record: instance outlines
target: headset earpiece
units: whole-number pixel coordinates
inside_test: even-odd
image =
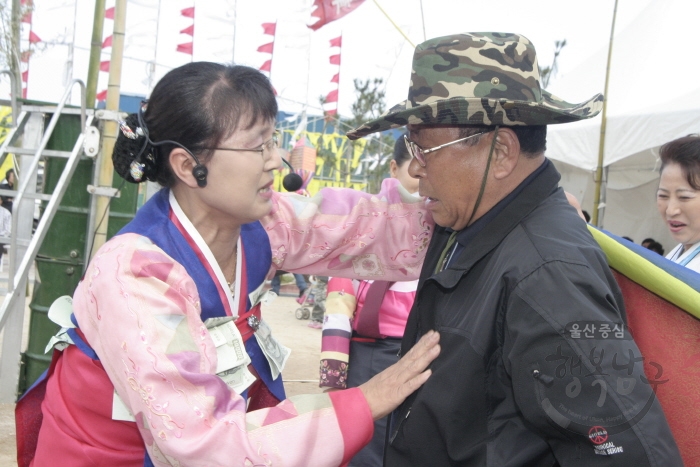
[[[191,156],[195,163],[195,165],[192,170],[192,174],[200,188],[206,187],[208,171],[207,167],[200,163],[199,159],[188,149],[183,145],[175,141],[169,140],[165,140],[157,142],[152,141],[150,138],[143,114],[147,101],[142,101],[138,114],[139,128],[143,133],[143,135],[148,143],[155,147],[161,146],[167,144],[172,144],[183,149]],[[141,154],[140,152],[135,158],[137,161]],[[144,148],[147,146],[144,143]]]
[[[193,157],[197,163],[192,170],[192,174],[197,181],[199,187],[203,188],[208,184],[206,179],[208,174],[208,170],[206,166],[200,164],[196,157]]]

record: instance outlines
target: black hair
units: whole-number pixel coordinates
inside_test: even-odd
[[[231,137],[237,128],[249,129],[260,121],[276,120],[278,109],[273,89],[267,77],[254,68],[234,65],[228,66],[211,62],[193,62],[169,71],[155,86],[142,116],[146,128],[142,129],[157,146],[152,145],[136,131],[140,126],[137,114],[130,115],[126,122],[136,136],[136,140],[129,138],[123,130],[119,132],[112,156],[115,169],[126,180],[135,183],[145,180],[155,181],[166,187],[172,186],[175,181],[168,159],[170,152],[180,144],[196,155],[203,164],[211,157],[213,151],[206,149],[218,146],[221,142]],[[134,178],[130,172],[133,160],[143,164],[143,177],[140,181]],[[168,140],[179,143],[156,144]]]
[[[664,251],[663,247],[659,242],[653,241],[646,248],[657,253],[662,256],[664,255]]]
[[[518,126],[506,126],[511,129],[516,135],[520,144],[521,151],[526,157],[533,158],[545,152],[546,148],[547,125],[524,126],[520,125]],[[461,137],[466,137],[479,131],[491,131],[495,130],[495,126],[465,126],[460,129],[460,133]],[[480,138],[476,137],[473,144]]]
[[[629,242],[634,243],[634,241],[631,237],[625,236],[622,237],[622,238],[629,241]]]
[[[394,145],[393,154],[393,159],[398,167],[402,167],[405,162],[410,162],[411,156],[406,145],[404,137],[407,133],[404,133],[397,139]]]
[[[7,170],[5,174],[5,180],[9,182],[10,175],[15,173],[15,172],[14,168],[11,168]]]
[[[696,134],[691,134],[684,137],[678,138],[663,145],[660,150],[661,165],[660,174],[668,164],[675,163],[680,166],[690,186],[696,190],[700,190],[700,135]]]
[[[590,222],[591,218],[590,214],[585,210],[582,210],[583,215],[585,220],[587,223]]]
[[[640,244],[643,245],[646,243],[650,243],[655,242],[655,239],[654,239],[650,237],[649,238],[645,238]]]

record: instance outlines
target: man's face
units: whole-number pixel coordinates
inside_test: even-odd
[[[419,179],[419,194],[427,198],[427,207],[431,212],[436,223],[441,226],[459,230],[467,226],[477,199],[485,169],[493,133],[487,133],[467,141],[451,145],[425,155],[426,166],[422,167],[415,158],[410,162],[409,173],[412,177]],[[416,125],[409,125],[409,139],[425,150],[462,138],[458,127],[423,127]],[[487,188],[473,221],[488,211],[489,203],[485,203],[489,190],[489,182]]]

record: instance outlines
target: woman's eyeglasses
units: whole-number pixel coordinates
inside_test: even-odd
[[[254,148],[227,148],[223,147],[203,148],[200,149],[207,150],[222,150],[226,151],[249,152],[257,152],[264,156],[264,153],[267,151],[269,155],[273,151],[279,148],[280,135],[280,131],[275,131],[273,134],[271,139],[264,143],[260,147]]]

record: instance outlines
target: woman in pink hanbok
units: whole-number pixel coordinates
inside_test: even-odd
[[[271,267],[296,272],[401,281],[417,277],[432,226],[420,202],[394,183],[386,183],[379,195],[327,188],[312,198],[272,192],[273,171],[281,167],[275,124],[277,105],[269,80],[253,68],[196,62],[173,70],[163,77],[139,112],[122,121],[113,157],[116,172],[131,183],[153,180],[165,186],[138,211],[135,219],[97,251],[74,295],[53,305],[49,315],[63,326],[53,341],[55,350],[48,375],[18,403],[18,461],[19,465],[122,466],[254,466],[258,465],[335,466],[344,464],[372,437],[373,421],[386,415],[430,376],[426,366],[439,354],[438,334],[431,332],[399,362],[358,388],[332,393],[285,398],[280,374],[289,354],[260,315],[264,281]]]

